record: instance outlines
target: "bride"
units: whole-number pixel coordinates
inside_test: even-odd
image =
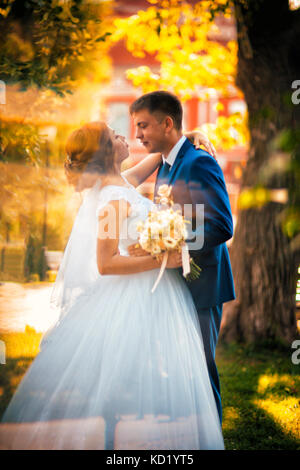
[[[0,428],[0,448],[17,449],[132,449],[169,450],[224,449],[223,437],[207,369],[199,324],[191,295],[177,268],[181,265],[180,255],[174,252],[169,256],[166,270],[155,292],[150,293],[159,271],[160,263],[149,255],[134,257],[128,255],[127,247],[137,242],[136,222],[145,219],[153,203],[134,188],[154,172],[161,159],[161,154],[151,154],[136,166],[124,172],[120,172],[121,163],[128,157],[128,146],[124,138],[101,122],[86,124],[70,136],[66,146],[67,157],[65,167],[68,180],[85,194],[75,220],[53,290],[52,301],[61,311],[59,321],[42,339],[39,353],[29,368],[4,414]]]

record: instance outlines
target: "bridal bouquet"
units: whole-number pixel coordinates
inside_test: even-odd
[[[198,278],[200,273],[201,269],[189,256],[187,244],[185,242],[188,235],[186,224],[191,223],[184,218],[179,210],[175,211],[172,207],[173,203],[171,196],[172,187],[165,184],[159,187],[157,200],[158,204],[155,209],[149,212],[146,220],[138,223],[137,230],[139,233],[139,243],[142,248],[153,256],[160,258],[162,255],[163,259],[158,278],[152,290],[154,292],[161,278],[166,267],[168,256],[168,252],[172,250],[179,250],[182,254],[183,275],[189,281]]]

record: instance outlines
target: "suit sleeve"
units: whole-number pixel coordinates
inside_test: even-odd
[[[197,224],[197,220],[193,219],[193,237],[202,236],[203,241],[203,245],[199,252],[203,253],[229,240],[233,235],[233,224],[229,198],[227,191],[223,174],[221,169],[217,162],[210,156],[201,155],[192,162],[190,169],[190,176],[188,185],[193,207],[193,214],[197,204],[204,204],[204,221]]]

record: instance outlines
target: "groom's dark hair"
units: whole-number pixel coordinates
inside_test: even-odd
[[[131,114],[138,112],[145,109],[151,113],[158,112],[171,117],[174,123],[174,127],[178,130],[182,130],[182,119],[183,113],[182,106],[180,100],[176,96],[169,92],[165,91],[157,91],[145,94],[140,97],[132,103],[129,109]]]

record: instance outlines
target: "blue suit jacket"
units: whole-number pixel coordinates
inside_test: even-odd
[[[166,179],[160,177],[161,166],[158,171],[155,194],[158,186],[165,183],[172,186],[173,202],[182,206],[188,203],[194,210],[197,204],[204,204],[204,222],[198,222],[193,211],[193,230],[196,237],[204,233],[204,242],[202,248],[193,251],[193,244],[189,240],[190,254],[202,270],[198,279],[187,283],[197,309],[208,308],[235,299],[233,279],[228,251],[226,243],[233,235],[233,224],[229,199],[222,170],[214,158],[204,150],[196,150],[189,140],[185,140]]]

